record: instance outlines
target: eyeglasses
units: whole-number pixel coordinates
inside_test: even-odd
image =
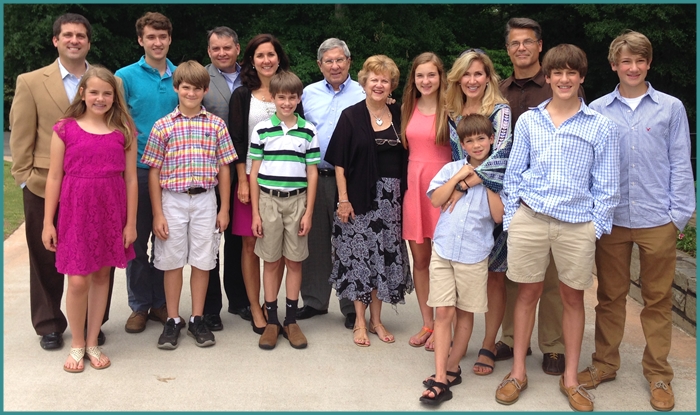
[[[327,66],[331,66],[335,63],[339,65],[341,65],[345,63],[348,59],[346,58],[340,58],[336,59],[330,59],[322,61],[323,64]]]
[[[483,50],[479,48],[469,48],[471,49],[467,49],[460,53],[459,57],[461,57],[468,53],[473,52],[478,54],[482,54],[486,55],[486,52]]]
[[[401,143],[401,139],[389,139],[379,138],[375,138],[375,141],[376,145],[380,145],[388,144],[391,146],[395,146]]]
[[[506,45],[509,50],[515,50],[519,49],[521,45],[521,42],[517,41],[512,41],[514,42],[507,43]],[[522,44],[522,45],[528,48],[538,43],[538,41],[533,39],[527,39],[522,42]]]

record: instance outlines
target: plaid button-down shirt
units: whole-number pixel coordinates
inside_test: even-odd
[[[513,143],[504,179],[504,189],[507,195],[503,225],[504,230],[508,229],[511,220],[522,200],[535,211],[569,223],[579,223],[593,221],[597,238],[611,231],[614,210],[620,199],[619,184],[620,170],[618,129],[612,121],[590,109],[581,101],[581,107],[577,113],[556,128],[545,108],[551,100],[547,100],[521,116],[516,124]]]
[[[224,121],[202,107],[200,113],[190,118],[183,115],[178,108],[157,121],[152,128],[141,162],[151,167],[160,169],[160,184],[162,188],[177,192],[183,192],[190,188],[201,187],[207,189],[215,187],[218,183],[217,176],[220,166],[229,164],[238,158]]]

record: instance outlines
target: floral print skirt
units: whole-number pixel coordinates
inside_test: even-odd
[[[400,180],[396,178],[380,178],[376,185],[376,196],[371,210],[343,224],[336,215],[333,226],[332,248],[333,254],[333,268],[329,281],[335,289],[339,298],[346,298],[352,301],[360,300],[365,304],[371,303],[371,292],[376,289],[378,299],[391,304],[405,303],[404,296],[413,291],[413,283],[409,265],[409,258],[406,243],[401,239],[402,233],[401,222],[402,208],[400,194]]]

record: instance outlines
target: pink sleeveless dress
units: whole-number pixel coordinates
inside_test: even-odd
[[[403,228],[402,233],[403,239],[423,243],[425,238],[432,238],[440,213],[439,208],[434,208],[426,194],[431,180],[446,163],[451,162],[451,151],[449,143],[439,146],[435,145],[435,115],[424,116],[416,106],[406,129],[409,153],[408,170],[408,188],[403,199]]]

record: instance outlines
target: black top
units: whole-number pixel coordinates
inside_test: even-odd
[[[324,159],[330,164],[344,168],[344,174],[347,185],[348,198],[352,205],[355,214],[366,214],[371,208],[371,204],[375,197],[376,189],[376,183],[380,178],[378,165],[377,146],[374,140],[378,133],[373,130],[369,113],[366,106],[366,99],[345,109],[342,113],[332,136]],[[405,193],[407,186],[408,151],[400,143],[397,148],[400,153],[401,191],[401,197]],[[397,133],[401,131],[401,123],[400,106],[392,103],[389,107]]]

